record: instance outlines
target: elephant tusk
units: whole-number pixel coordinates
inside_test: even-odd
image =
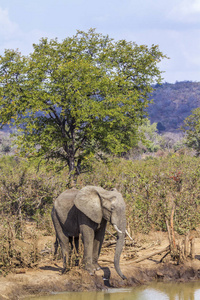
[[[117,226],[117,225],[114,224],[113,226],[115,230],[119,233],[121,233],[123,232],[119,230]]]
[[[129,239],[133,241],[133,239],[130,235],[126,229],[125,231],[126,235],[130,238]]]

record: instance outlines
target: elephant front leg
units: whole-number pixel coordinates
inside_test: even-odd
[[[96,230],[94,239],[93,252],[93,265],[96,271],[100,269],[99,263],[98,265],[98,260],[100,253],[104,238],[105,234],[105,232],[107,221],[103,219],[100,225],[100,228]]]
[[[84,246],[84,255],[83,257],[85,268],[88,271],[90,275],[94,275],[93,258],[93,250],[94,234],[94,230],[86,225],[84,224],[83,223],[80,227],[80,230],[82,235],[82,239]]]

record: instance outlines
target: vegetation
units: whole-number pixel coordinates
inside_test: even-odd
[[[196,150],[197,155],[200,155],[200,108],[196,108],[198,109],[193,110],[191,115],[185,119],[184,124],[182,127],[182,130],[186,133],[185,142],[187,146],[192,148]]]
[[[151,230],[159,230],[166,231],[166,221],[170,218],[172,207],[174,207],[174,229],[180,234],[185,234],[190,230],[194,230],[199,226],[200,191],[200,158],[191,156],[181,151],[174,153],[170,153],[166,156],[149,157],[144,160],[136,160],[132,161],[121,158],[110,157],[109,163],[105,165],[101,162],[93,161],[93,172],[79,175],[76,185],[78,189],[88,184],[99,185],[106,189],[116,188],[123,194],[127,207],[127,227],[130,233],[141,232],[147,233]],[[37,228],[43,230],[43,234],[49,235],[54,234],[50,214],[53,201],[62,191],[66,189],[66,170],[59,174],[54,171],[48,171],[46,167],[42,166],[39,171],[32,163],[10,156],[3,156],[0,161],[0,201],[1,221],[0,234],[1,238],[0,247],[0,263],[6,270],[15,266],[32,266],[40,256],[37,252],[36,246],[36,242],[31,243],[29,252],[23,253],[24,246],[21,248],[17,247],[20,240],[22,243],[26,236],[27,224],[33,222],[37,224]],[[32,240],[36,239],[37,234],[31,231]]]
[[[159,148],[160,150],[160,145],[161,145],[163,140],[162,136],[158,134],[157,128],[157,124],[156,123],[150,124],[150,120],[146,118],[143,123],[139,128],[139,132],[141,136],[141,139],[143,146],[146,146],[146,151],[149,152],[156,152]]]
[[[118,154],[132,148],[137,142],[137,129],[143,118],[147,105],[150,101],[148,96],[152,91],[152,84],[161,81],[161,73],[156,65],[165,57],[156,46],[149,47],[122,40],[116,42],[108,37],[97,33],[92,29],[87,32],[78,31],[75,36],[66,38],[62,43],[56,39],[48,41],[45,37],[41,39],[39,44],[33,44],[34,50],[28,57],[22,56],[18,51],[6,50],[5,55],[0,57],[0,76],[1,80],[0,97],[0,117],[3,126],[11,122],[22,134],[17,137],[20,154],[47,160],[59,159],[63,166],[67,165],[70,172],[81,173],[81,167],[88,162],[90,157],[95,153],[108,153]]]
[[[167,224],[174,212],[174,229],[180,234],[184,234],[199,227],[200,207],[200,158],[191,156],[182,149],[183,141],[177,142],[177,138],[166,132],[170,129],[177,129],[190,110],[198,106],[200,91],[200,84],[188,82],[153,86],[157,89],[153,94],[156,103],[147,108],[151,102],[152,84],[160,82],[161,74],[157,66],[158,62],[165,57],[156,46],[148,47],[122,41],[116,41],[97,33],[92,29],[87,32],[78,31],[74,37],[65,39],[61,44],[56,39],[48,41],[44,37],[34,48],[34,52],[25,58],[18,51],[6,50],[4,56],[0,56],[0,115],[2,126],[8,126],[9,122],[18,130],[15,138],[3,134],[0,140],[0,216],[1,220],[0,233],[0,268],[5,271],[17,266],[34,266],[40,255],[37,250],[37,231],[27,229],[32,223],[46,235],[54,235],[50,214],[53,201],[67,186],[66,179],[73,175],[79,175],[74,185],[79,189],[86,185],[99,185],[106,189],[116,188],[123,194],[127,207],[127,226],[130,233],[139,232],[147,233],[151,230],[167,231]],[[200,110],[196,108],[191,116],[186,119],[184,125],[188,145],[200,152],[199,129]],[[142,160],[133,160],[135,153],[154,152],[153,156],[148,156]],[[33,241],[25,252],[27,235]],[[151,122],[146,118],[147,110],[150,114]],[[18,148],[11,148],[11,139]],[[106,157],[106,164],[99,160]],[[181,114],[180,122],[175,121]]]

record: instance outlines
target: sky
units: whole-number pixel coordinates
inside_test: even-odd
[[[50,39],[57,38],[60,42],[67,37],[75,35],[77,30],[87,31],[91,28],[96,28],[96,32],[101,33],[117,40],[123,39],[135,42],[139,45],[158,45],[161,52],[169,57],[169,59],[164,59],[159,65],[160,70],[165,72],[162,74],[163,82],[175,83],[177,81],[193,81],[200,82],[200,0],[90,0],[0,0],[0,55],[4,54],[5,49],[18,49],[23,55],[27,55],[33,51],[32,43],[39,43],[40,38],[45,37]]]

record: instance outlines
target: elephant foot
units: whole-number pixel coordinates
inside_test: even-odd
[[[94,266],[94,270],[98,270],[97,271],[101,269],[101,268],[98,263],[94,263],[93,266]]]
[[[95,274],[93,270],[87,270],[90,275],[92,276],[96,275]]]
[[[94,266],[88,265],[86,267],[85,265],[85,270],[87,270],[90,275],[93,276],[95,275],[95,271],[93,267]]]

